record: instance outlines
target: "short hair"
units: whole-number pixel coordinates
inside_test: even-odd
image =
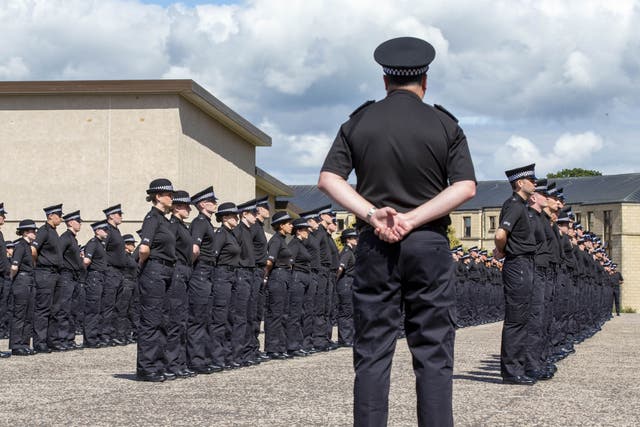
[[[422,79],[427,74],[420,74],[418,75],[409,76],[399,75],[386,75],[388,85],[393,86],[421,85]]]

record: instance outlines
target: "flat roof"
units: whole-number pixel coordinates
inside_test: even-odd
[[[201,86],[191,79],[156,79],[154,80],[97,80],[75,81],[18,81],[0,82],[0,95],[38,95],[87,94],[177,94],[188,100],[244,139],[256,146],[271,146],[271,137],[238,114]]]

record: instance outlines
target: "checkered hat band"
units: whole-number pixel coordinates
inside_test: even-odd
[[[214,199],[216,198],[214,193],[207,193],[203,195],[198,197],[198,198],[193,200],[194,203],[197,203],[201,201],[210,199]]]
[[[428,71],[429,65],[417,68],[401,68],[383,67],[384,74],[395,76],[415,76],[424,74]]]
[[[110,215],[116,213],[120,213],[122,212],[121,208],[114,208],[116,209],[109,210],[105,212],[105,215]]]
[[[149,188],[149,191],[163,192],[164,191],[174,191],[173,186],[169,185],[164,185],[166,186],[158,186]]]
[[[288,214],[286,215],[285,215],[277,220],[276,219],[276,224],[284,221],[292,219],[291,218]]]
[[[52,210],[45,210],[45,214],[48,215],[56,213],[62,213],[62,209],[54,209]]]
[[[191,204],[191,199],[189,198],[173,198],[173,203]]]
[[[77,220],[81,218],[81,216],[79,215],[74,215],[69,217],[63,218],[65,221]]]
[[[534,171],[522,171],[510,176],[508,178],[510,182],[516,181],[516,180],[528,177],[534,177],[535,175]]]

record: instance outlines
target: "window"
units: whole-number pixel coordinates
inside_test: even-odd
[[[496,227],[496,216],[489,216],[489,231],[491,232],[495,231]]]
[[[587,213],[587,227],[589,231],[593,231],[594,227],[594,212],[590,211],[588,212]]]
[[[463,216],[464,228],[464,237],[467,238],[471,237],[471,217],[469,216],[465,216],[464,218]]]
[[[582,214],[580,213],[575,213],[575,222],[577,223],[581,223],[582,219]]]
[[[340,231],[344,230],[344,219],[338,219],[337,222],[337,227],[338,231]]]
[[[604,228],[603,237],[608,249],[609,253],[611,253],[611,245],[612,223],[612,211],[607,210],[603,212],[604,214]]]

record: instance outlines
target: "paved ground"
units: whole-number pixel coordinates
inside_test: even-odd
[[[140,383],[132,380],[135,364],[135,347],[129,346],[0,360],[0,425],[144,425],[271,426],[290,425],[346,426],[351,424],[351,399],[352,381],[351,354],[348,349],[282,362],[269,362],[257,367],[159,384]],[[578,346],[576,354],[560,363],[555,379],[530,387],[500,385],[498,359],[501,324],[484,325],[457,331],[454,403],[456,425],[465,426],[505,425],[566,426],[639,426],[640,420],[640,315],[626,314],[610,321],[599,334]],[[405,342],[401,341],[398,346],[392,377],[390,426],[415,426],[415,397],[410,358]],[[6,349],[6,341],[1,341],[0,348]]]

